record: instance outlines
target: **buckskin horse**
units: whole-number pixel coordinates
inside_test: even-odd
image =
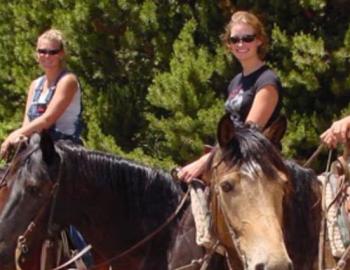
[[[253,270],[306,270],[317,269],[318,244],[321,215],[321,198],[320,187],[312,170],[303,168],[294,162],[284,160],[268,139],[255,127],[248,124],[234,123],[227,114],[219,122],[217,135],[219,144],[213,152],[205,174],[203,178],[211,187],[211,209],[213,217],[213,230],[216,236],[228,252],[231,264],[234,270],[244,269]]]
[[[63,227],[73,223],[98,253],[108,260],[140,240],[160,225],[175,210],[182,194],[179,185],[173,182],[169,174],[109,154],[93,151],[61,142],[54,144],[48,136],[35,134],[31,139],[27,148],[17,156],[8,179],[11,184],[11,194],[0,216],[0,265],[12,260],[17,238],[40,213],[44,213],[42,217],[44,226]],[[284,161],[268,140],[255,127],[233,125],[230,119],[223,119],[220,123],[218,129],[219,146],[213,151],[212,158],[204,178],[212,187],[212,205],[215,232],[221,243],[227,249],[233,269],[276,270],[292,269],[292,262],[295,270],[310,270],[315,264],[321,211],[319,188],[311,172],[290,161]],[[116,261],[107,261],[117,269],[168,269],[169,250],[174,248],[171,243],[176,237],[177,218],[173,223],[139,249]],[[199,247],[191,246],[188,250],[187,256]],[[212,267],[212,269],[224,269],[223,267]],[[50,215],[53,222],[48,222]]]
[[[178,206],[183,194],[179,183],[174,182],[170,174],[110,154],[94,151],[62,141],[54,143],[45,132],[41,134],[34,134],[25,148],[17,154],[11,164],[11,169],[6,179],[9,184],[10,194],[0,214],[0,266],[13,262],[14,252],[18,237],[26,231],[30,222],[35,221],[32,239],[46,239],[49,233],[52,238],[62,229],[71,224],[78,228],[93,248],[93,253],[99,254],[100,259],[91,269],[108,265],[116,269],[138,269],[161,270],[168,269],[168,264],[182,266],[203,255],[203,248],[196,246],[193,238],[188,241],[186,258],[178,257],[175,262],[167,257],[175,258],[178,250],[173,243],[178,234],[176,230],[180,228],[182,213],[173,220],[151,239],[135,250],[118,259],[116,257],[154,231],[172,215]],[[222,267],[213,265],[211,269],[225,269]],[[188,235],[186,230],[182,235]]]

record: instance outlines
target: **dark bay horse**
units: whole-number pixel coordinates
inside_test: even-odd
[[[32,248],[29,253],[25,260],[19,260],[19,264],[22,269],[27,270],[35,270],[40,269],[40,263],[41,245],[36,240],[33,244]],[[8,199],[9,195],[9,183],[5,181],[1,183],[0,192],[0,214]],[[7,269],[12,270],[16,268],[15,262],[14,259],[11,263],[6,266],[1,265],[1,269],[5,270]],[[4,176],[9,168],[6,166],[4,167],[0,167],[0,179],[4,181]]]
[[[200,258],[204,253],[203,249],[195,245],[193,233],[189,240],[187,247],[188,252],[184,250],[187,257],[180,262],[172,259],[177,256],[176,242],[177,230],[181,224],[181,217],[177,218],[168,226],[141,247],[118,260],[109,260],[142,239],[159,226],[173,213],[178,205],[183,194],[179,184],[174,182],[168,173],[132,162],[113,155],[90,150],[64,142],[53,143],[47,133],[36,134],[31,137],[28,145],[14,160],[7,180],[10,185],[10,194],[0,214],[0,265],[5,265],[12,262],[17,239],[26,229],[32,220],[36,220],[38,224],[36,237],[44,239],[70,224],[75,225],[93,247],[93,252],[100,255],[100,260],[95,263],[104,262],[116,269],[144,269],[161,270],[168,269],[168,264],[180,266],[188,263],[193,259]],[[219,266],[210,269],[225,269]],[[185,228],[183,235],[188,235]]]
[[[37,233],[33,239],[30,239],[30,244],[31,244],[30,248],[24,253],[20,252],[20,250],[13,251],[13,254],[16,254],[17,258],[11,261],[5,265],[0,265],[0,269],[7,270],[5,269],[12,270],[16,269],[27,270],[36,270],[41,269],[41,263],[42,245],[45,240],[40,233]],[[4,182],[1,182],[0,193],[0,214],[9,198],[10,190],[9,191],[10,181],[6,181],[5,175],[7,174],[9,168],[7,164],[6,166],[0,168],[0,179]],[[56,258],[53,259],[56,260]]]
[[[320,187],[316,180],[316,175],[310,170],[303,168],[292,161],[285,161],[266,137],[256,128],[249,125],[232,122],[229,116],[224,116],[219,124],[217,134],[219,145],[213,153],[206,172],[203,178],[211,185],[212,201],[211,208],[213,216],[214,230],[218,239],[228,252],[233,269],[264,270],[310,270],[317,266],[318,239],[321,212],[320,205]]]

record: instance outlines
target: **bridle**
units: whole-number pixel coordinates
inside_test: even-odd
[[[240,246],[239,239],[229,220],[227,216],[226,211],[224,211],[223,206],[220,199],[219,185],[218,168],[221,163],[224,162],[225,157],[223,157],[212,166],[212,179],[211,183],[214,183],[214,185],[210,185],[211,191],[210,193],[216,196],[212,196],[212,200],[213,208],[212,206],[213,214],[212,212],[214,232],[216,225],[214,224],[216,219],[217,221],[219,212],[223,215],[225,225],[227,228],[232,241],[233,245],[238,256],[241,260],[245,269],[247,269],[247,262],[246,257],[243,251]],[[215,232],[216,236],[215,236],[218,240],[220,242],[217,232]],[[228,264],[230,263],[228,260]]]
[[[60,226],[52,221],[53,219],[55,211],[58,194],[62,179],[62,174],[61,170],[59,170],[57,178],[55,182],[52,186],[49,192],[50,192],[49,198],[45,204],[43,204],[34,218],[30,223],[24,233],[19,236],[18,239],[16,251],[16,266],[21,261],[25,260],[23,256],[29,253],[29,239],[33,238],[32,234],[37,230],[39,222],[43,219],[49,206],[49,215],[46,234],[45,239],[51,240],[55,238],[60,230]],[[35,146],[31,151],[27,153],[24,159],[26,159],[34,152],[40,148]],[[60,165],[59,167],[60,169],[63,163],[63,159],[59,153],[60,161]]]
[[[60,159],[59,172],[55,184],[51,187],[49,200],[42,206],[32,222],[31,221],[24,233],[18,237],[16,262],[17,266],[21,260],[24,260],[23,256],[29,253],[29,240],[37,228],[40,220],[43,218],[49,205],[50,205],[49,216],[47,228],[47,238],[52,239],[57,235],[61,227],[53,222],[59,189],[61,185],[62,175],[63,158],[58,152]],[[184,206],[189,194],[189,190],[183,196],[174,212],[159,226],[149,234],[126,250],[100,263],[89,268],[90,269],[95,269],[109,264],[124,257],[151,240],[157,235],[174,220]],[[91,249],[91,245],[89,245],[66,262],[53,269],[56,270],[63,269],[80,258]],[[27,153],[24,159],[26,159],[40,147],[36,147]],[[12,166],[11,164],[0,183],[6,183],[6,177]]]
[[[53,223],[53,219],[57,197],[58,192],[61,180],[61,170],[59,173],[57,180],[50,190],[50,194],[49,199],[40,209],[34,218],[30,223],[24,232],[24,233],[19,236],[17,240],[17,245],[15,255],[15,260],[16,268],[20,270],[20,263],[23,263],[25,260],[24,256],[30,252],[29,243],[32,238],[34,233],[37,229],[39,223],[44,216],[46,212],[48,206],[51,202],[48,225],[47,230],[47,238],[53,238],[55,233],[57,230],[57,225]],[[14,161],[19,154],[21,147],[25,144],[27,144],[27,138],[21,138],[16,145],[15,151],[10,163],[0,181],[0,189],[8,185],[7,178],[10,172],[14,169],[15,165]],[[38,145],[37,147],[32,148],[23,158],[23,161],[30,157],[33,153],[39,149]],[[62,165],[62,159],[60,156],[60,162]]]
[[[39,220],[43,217],[49,204],[50,204],[50,208],[47,231],[47,235],[50,240],[58,233],[60,229],[58,225],[53,222],[57,200],[57,197],[62,179],[62,170],[60,169],[57,179],[51,190],[50,198],[47,203],[43,205],[34,219],[29,225],[25,232],[18,238],[18,244],[20,251],[24,254],[28,253],[29,251],[28,243],[27,239],[34,231],[37,225]],[[153,231],[145,237],[126,250],[116,255],[111,258],[107,259],[100,263],[89,268],[90,269],[96,269],[100,267],[108,265],[112,262],[120,259],[124,257],[143,245],[152,239],[173,221],[185,204],[188,198],[189,192],[185,193],[175,211],[159,226]],[[86,247],[72,258],[58,267],[54,268],[54,270],[62,269],[66,267],[80,258],[91,249],[91,245]],[[35,148],[25,157],[27,158],[34,152],[39,148]],[[63,159],[60,155],[60,164],[59,168],[61,168],[63,164]]]

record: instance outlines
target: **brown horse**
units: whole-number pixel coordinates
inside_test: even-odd
[[[0,265],[0,269],[5,270],[12,270],[16,269],[27,270],[35,270],[42,269],[43,264],[41,260],[43,250],[44,238],[45,234],[42,227],[39,227],[35,234],[28,239],[26,244],[28,248],[26,252],[22,252],[18,249],[15,251],[13,251],[13,255],[17,253],[17,258],[5,265]],[[0,188],[0,214],[8,199],[10,193],[9,189],[10,185],[9,181],[6,181],[7,177],[4,177],[8,170],[11,165],[7,165],[4,167],[0,167],[0,179],[3,181]],[[53,243],[53,244],[47,251],[47,256],[46,260],[47,269],[50,268],[51,269],[50,265],[53,266],[64,263],[69,258],[62,257],[58,263],[57,252],[57,243]],[[102,262],[104,258],[94,253],[94,259],[97,263]],[[109,266],[101,266],[98,270],[107,270]]]
[[[135,163],[110,154],[94,151],[90,151],[82,147],[63,142],[55,142],[45,133],[41,135],[36,134],[31,137],[28,146],[16,156],[7,179],[10,184],[10,194],[0,215],[0,266],[12,262],[17,239],[26,229],[32,220],[37,220],[36,234],[37,238],[55,237],[56,233],[70,224],[75,226],[93,246],[93,252],[100,255],[101,260],[95,262],[91,269],[97,269],[97,267],[110,265],[115,269],[149,269],[155,270],[174,269],[167,264],[181,266],[189,263],[204,254],[203,249],[195,245],[194,241],[190,240],[186,259],[178,257],[174,260],[178,253],[174,243],[181,224],[184,211],[167,226],[149,241],[145,243],[137,249],[118,259],[114,257],[138,242],[160,226],[175,210],[178,205],[183,194],[179,184],[174,182],[168,173]],[[193,235],[185,229],[184,236]],[[225,269],[219,266],[210,269]]]
[[[43,208],[42,232],[46,234],[50,215],[54,224],[63,227],[69,224],[75,225],[93,246],[94,251],[102,255],[102,261],[110,258],[134,244],[159,226],[175,209],[182,195],[179,185],[173,182],[169,174],[109,154],[93,151],[60,142],[55,144],[45,134],[32,136],[29,146],[14,160],[14,167],[8,178],[10,184],[11,194],[0,216],[0,265],[13,260],[13,251],[18,237]],[[222,119],[218,129],[219,147],[213,153],[208,172],[205,177],[212,185],[212,194],[218,194],[212,199],[215,227],[218,237],[229,253],[233,270],[248,269],[260,270],[291,269],[292,262],[295,270],[313,269],[317,256],[317,249],[320,218],[320,189],[311,171],[302,168],[293,162],[284,161],[265,137],[257,129],[247,126],[235,125]],[[203,250],[195,245],[191,215],[179,215],[166,229],[145,245],[120,260],[108,262],[116,269],[173,269],[182,266],[203,255]],[[184,234],[179,234],[179,225],[186,227]],[[171,243],[182,242],[181,249]],[[210,269],[225,269],[223,265],[214,267]],[[191,221],[187,224],[182,224],[183,219]],[[185,260],[180,261],[184,254]]]
[[[31,250],[28,250],[28,254],[22,256],[18,263],[22,270],[35,270],[40,269],[40,264],[41,244],[37,241],[36,241],[32,243],[32,246]],[[9,183],[5,181],[4,181],[0,189],[0,214],[8,199],[9,195]],[[7,269],[12,270],[16,268],[14,259],[11,263],[6,266],[1,266],[1,269]],[[0,178],[1,180],[5,180],[3,177],[7,171],[8,167],[6,166],[4,167],[0,167]]]
[[[271,143],[258,129],[251,126],[232,122],[228,115],[220,121],[218,128],[218,139],[219,145],[213,153],[204,179],[211,185],[212,195],[211,209],[213,214],[214,231],[221,244],[225,247],[229,255],[233,269],[264,270],[288,270],[292,269],[301,270],[312,270],[317,261],[318,239],[320,220],[320,189],[313,172],[303,168],[291,161],[284,161],[279,153]]]
[[[350,260],[346,258],[340,260],[332,255],[329,239],[327,232],[327,225],[322,229],[321,224],[326,224],[324,217],[326,210],[322,210],[322,201],[328,201],[323,198],[321,181],[318,181],[314,172],[310,169],[304,168],[292,161],[284,161],[289,172],[289,181],[291,188],[284,198],[283,209],[283,225],[285,242],[289,253],[294,265],[295,269],[308,270],[334,269],[343,270],[350,270]],[[339,178],[344,177],[349,177],[349,174],[343,169],[349,166],[338,160],[332,163],[332,168],[329,174]],[[347,197],[347,188],[339,184],[338,197],[341,200]],[[341,202],[335,201],[338,206],[342,207]],[[349,179],[343,184],[349,186]]]

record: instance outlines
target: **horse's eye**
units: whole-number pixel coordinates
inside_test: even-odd
[[[39,196],[39,191],[40,191],[38,187],[34,186],[30,186],[32,185],[28,186],[27,187],[27,192],[33,196],[37,196],[35,197]]]
[[[229,192],[233,190],[234,188],[234,187],[229,181],[225,181],[221,183],[220,184],[221,189],[225,192]]]

